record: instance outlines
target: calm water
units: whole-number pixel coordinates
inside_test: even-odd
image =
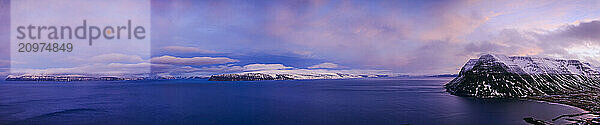
[[[562,114],[583,112],[579,109],[562,105],[531,101],[511,100],[475,99],[450,95],[444,92],[443,86],[449,79],[442,80],[320,80],[298,81],[262,81],[240,82],[212,82],[204,80],[178,80],[131,82],[0,82],[0,124],[229,124],[233,125],[244,124],[462,124],[525,124],[522,118],[530,116],[546,120]]]

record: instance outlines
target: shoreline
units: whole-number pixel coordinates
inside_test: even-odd
[[[600,122],[599,117],[595,116],[590,117],[586,117],[586,115],[600,115],[598,111],[600,108],[600,102],[597,100],[600,100],[599,94],[595,92],[583,92],[581,93],[575,93],[560,95],[538,96],[523,97],[522,99],[533,101],[538,101],[552,104],[556,104],[574,107],[581,110],[582,112],[575,114],[565,114],[557,116],[550,121],[546,121],[533,118],[535,117],[529,117],[523,119],[530,124],[551,124],[555,121],[559,119],[563,119],[569,121],[577,123],[596,123]]]
[[[581,93],[575,93],[560,95],[538,96],[534,96],[525,97],[523,98],[527,99],[542,101],[556,103],[563,104],[579,108],[589,112],[596,112],[600,111],[600,94],[595,92],[583,92]]]
[[[532,101],[544,103],[555,105],[559,105],[562,106],[575,108],[580,110],[581,112],[579,113],[585,113],[590,112],[592,111],[589,111],[580,107],[579,107],[572,105],[561,103],[554,102],[542,100],[528,99],[523,99],[521,100]]]

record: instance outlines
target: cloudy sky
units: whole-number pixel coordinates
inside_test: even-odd
[[[470,58],[475,58],[484,53],[525,56],[543,56],[567,59],[579,59],[600,66],[600,1],[590,0],[556,0],[532,1],[516,0],[512,1],[472,0],[465,1],[449,0],[422,1],[332,0],[308,0],[250,1],[246,0],[234,1],[206,1],[176,0],[170,1],[152,0],[151,5],[151,19],[152,33],[151,58],[140,58],[128,55],[99,55],[95,58],[109,57],[121,63],[112,63],[77,66],[53,70],[69,71],[84,68],[103,67],[103,69],[130,67],[137,65],[149,65],[144,61],[152,61],[152,71],[160,73],[212,74],[270,69],[340,69],[383,70],[400,73],[413,74],[432,74],[457,73],[461,66]],[[0,70],[6,70],[10,63],[8,45],[10,20],[4,17],[10,17],[8,0],[0,0],[0,38],[4,39],[0,48]]]

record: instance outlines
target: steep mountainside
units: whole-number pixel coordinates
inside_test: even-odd
[[[553,95],[596,90],[600,87],[600,72],[596,71],[589,63],[584,63],[577,60],[565,60],[548,58],[530,57],[521,57],[517,56],[509,57],[501,55],[493,55],[489,54],[481,56],[479,59],[472,59],[467,62],[461,70],[458,76],[447,84],[445,86],[448,92],[455,95],[464,96],[472,96],[482,98],[494,98],[517,97],[523,97],[535,95]]]

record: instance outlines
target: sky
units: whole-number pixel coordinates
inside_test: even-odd
[[[407,74],[448,74],[457,73],[467,60],[487,53],[502,54],[512,56],[535,56],[582,60],[600,67],[600,1],[588,0],[550,0],[538,1],[516,0],[497,1],[485,0],[431,0],[408,1],[370,0],[289,0],[267,1],[260,0],[206,1],[182,0],[151,0],[151,58],[141,58],[131,55],[114,53],[95,57],[99,62],[114,60],[122,63],[96,63],[85,65],[77,65],[69,68],[42,70],[48,72],[55,70],[68,71],[84,69],[95,71],[94,67],[101,67],[105,70],[113,68],[119,69],[137,64],[151,62],[152,72],[168,74],[200,74],[204,75],[261,70],[272,70],[299,69],[383,71]],[[9,1],[0,0],[0,38],[2,39],[0,49],[0,71],[9,69],[10,61],[8,46],[10,20]]]

